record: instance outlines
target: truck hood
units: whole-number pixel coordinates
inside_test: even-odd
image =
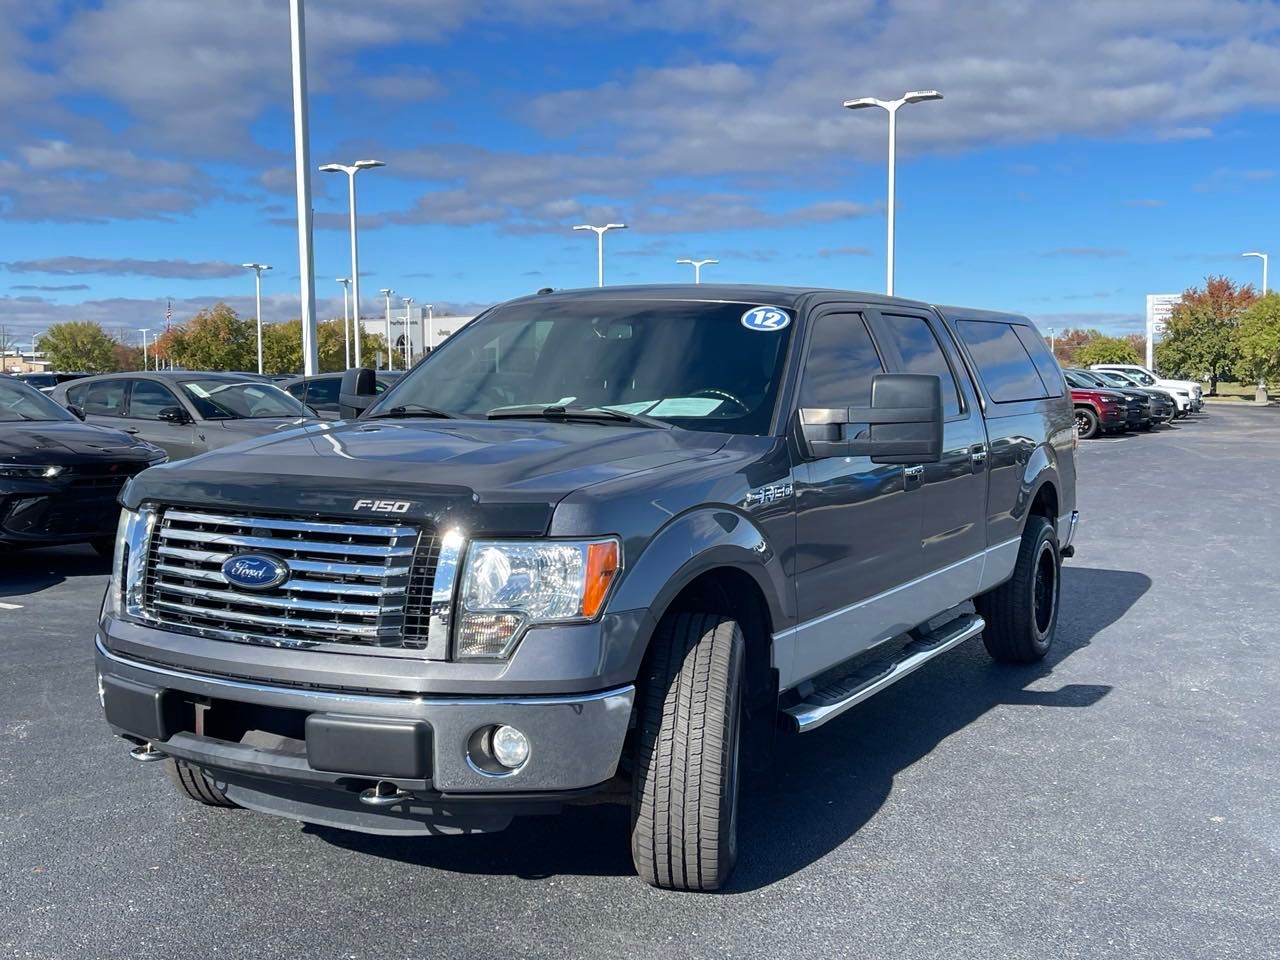
[[[125,490],[124,501],[133,508],[143,501],[238,508],[265,513],[315,513],[334,516],[418,518],[437,525],[456,524],[472,532],[531,536],[546,532],[555,504],[577,489],[631,474],[713,454],[729,440],[722,434],[595,423],[408,419],[316,424],[243,443],[145,472]]]

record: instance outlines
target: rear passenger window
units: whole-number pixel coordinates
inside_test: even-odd
[[[339,378],[326,378],[309,382],[307,389],[307,402],[313,405],[338,406],[339,398],[341,382]]]
[[[83,403],[78,404],[89,415],[117,417],[123,416],[127,381],[123,379],[101,381],[89,384],[83,396]]]
[[[984,386],[993,401],[1002,402],[1042,399],[1047,396],[1046,389],[1031,358],[1010,323],[961,320],[955,325],[979,369]]]
[[[1018,325],[1013,328],[1034,363],[1049,396],[1058,397],[1063,395],[1063,376],[1061,368],[1050,352],[1041,336],[1032,328]]]
[[[870,407],[872,379],[884,371],[878,353],[860,314],[824,314],[815,321],[800,388],[800,406],[810,408],[830,408],[854,406]]]
[[[951,368],[933,332],[924,318],[915,316],[882,314],[901,357],[904,373],[937,375],[941,381],[941,391],[944,403],[944,416],[949,417],[960,414],[960,404],[958,390]]]

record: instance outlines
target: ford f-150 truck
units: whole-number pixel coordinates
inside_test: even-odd
[[[184,795],[212,806],[237,806],[361,832],[412,835],[497,830],[515,817],[603,799],[630,802],[633,863],[642,878],[661,887],[703,890],[724,886],[736,862],[740,772],[767,756],[775,734],[807,733],[979,633],[996,661],[1036,662],[1051,648],[1058,618],[1060,570],[1077,522],[1074,412],[1060,369],[1026,318],[834,290],[699,285],[547,292],[496,306],[459,332],[382,396],[370,370],[348,371],[341,398],[348,420],[305,426],[143,472],[125,488],[112,577],[96,633],[96,663],[106,719],[139,761],[162,761]]]

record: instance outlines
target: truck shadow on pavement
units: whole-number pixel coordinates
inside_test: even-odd
[[[939,743],[1001,706],[1089,708],[1113,689],[1106,684],[1067,684],[1051,690],[1027,688],[1052,674],[1056,665],[1091,643],[1097,634],[1119,620],[1151,586],[1150,578],[1137,572],[1072,567],[1064,566],[1062,614],[1053,653],[1042,663],[1029,666],[995,665],[976,640],[944,656],[816,732],[804,736],[779,734],[772,771],[744,785],[739,830],[739,864],[727,894],[756,890],[789,877],[844,845],[877,813],[890,794],[896,775],[929,754]],[[345,849],[425,867],[469,874],[505,874],[533,880],[560,875],[632,875],[628,836],[630,812],[620,804],[569,808],[560,816],[517,818],[506,832],[491,835],[427,838],[417,842],[311,827],[304,828]]]
[[[0,549],[0,592],[0,598],[19,598],[37,593],[76,577],[106,575],[110,570],[110,560],[100,557],[87,545],[68,546],[17,550]]]

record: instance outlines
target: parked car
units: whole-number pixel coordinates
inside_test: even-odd
[[[1182,418],[1191,412],[1199,412],[1203,407],[1202,389],[1199,382],[1162,378],[1147,368],[1134,364],[1095,364],[1089,368],[1093,370],[1113,370],[1126,375],[1145,387],[1157,386],[1169,389],[1174,393],[1178,408],[1177,418]]]
[[[127,478],[166,459],[162,449],[121,432],[87,425],[38,390],[14,378],[0,376],[0,549],[89,542],[102,554],[110,556],[119,511],[116,499]]]
[[[11,376],[34,387],[45,393],[50,393],[58,384],[86,377],[86,373],[47,372],[45,373],[22,373]]]
[[[1134,390],[1146,395],[1150,399],[1152,420],[1157,423],[1170,422],[1175,418],[1177,411],[1177,404],[1175,396],[1171,390],[1155,386],[1143,387],[1130,377],[1113,370],[1088,370],[1079,372],[1083,375],[1096,381],[1098,386],[1129,391]]]
[[[91,377],[55,388],[51,396],[60,403],[81,410],[89,423],[117,428],[157,444],[175,461],[254,437],[286,430],[316,420],[316,414],[287,393],[263,379],[239,374],[161,371],[110,374]]]
[[[1164,399],[1154,400],[1151,394],[1143,390],[1127,387],[1121,387],[1106,383],[1096,374],[1090,371],[1073,368],[1064,371],[1068,383],[1076,387],[1110,389],[1119,392],[1125,396],[1128,416],[1126,426],[1130,429],[1149,431],[1162,419],[1156,416],[1156,408],[1162,411],[1166,409]],[[1153,403],[1158,403],[1159,407],[1153,407]]]
[[[763,765],[778,722],[809,732],[977,634],[996,661],[1038,662],[1055,640],[1062,556],[1070,556],[1077,517],[1072,406],[1059,368],[1027,318],[833,290],[679,285],[569,291],[517,299],[476,318],[380,398],[370,370],[347,371],[343,392],[374,400],[359,419],[261,439],[144,473],[125,490],[120,552],[95,643],[106,718],[140,761],[165,760],[185,797],[356,830],[414,836],[502,829],[515,816],[603,798],[631,803],[631,852],[640,877],[663,888],[718,889],[736,862],[740,765]]]
[[[1074,412],[1076,436],[1080,439],[1092,439],[1104,433],[1122,433],[1128,429],[1130,418],[1130,407],[1128,399],[1120,391],[1096,387],[1068,373],[1064,372],[1070,391]]]
[[[309,406],[322,416],[338,420],[342,416],[339,399],[343,374],[339,372],[316,375],[311,377],[295,377],[279,385],[296,398]],[[403,371],[378,370],[375,374],[376,394],[380,395],[397,382],[403,375]]]

